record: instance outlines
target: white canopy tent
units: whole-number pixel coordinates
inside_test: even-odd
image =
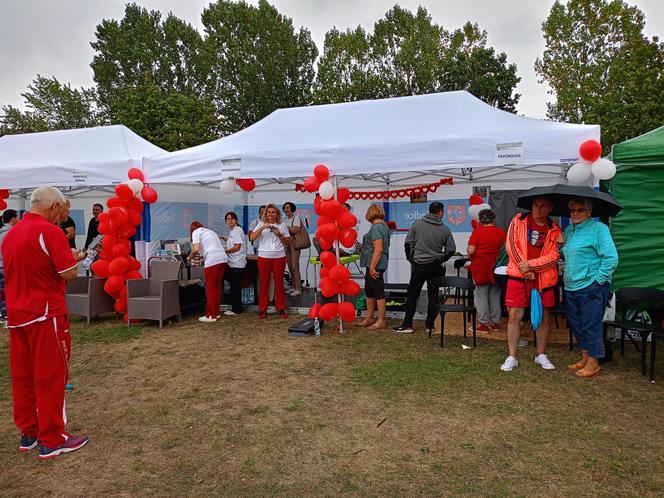
[[[132,167],[140,167],[144,156],[167,153],[167,152],[144,139],[123,125],[109,126],[4,136],[0,137],[0,183],[2,188],[18,189],[52,185],[62,187],[93,187],[114,185],[126,180],[127,171]]]
[[[309,176],[315,164],[325,162],[336,174],[369,180],[376,175],[390,175],[390,184],[413,177],[405,172],[443,174],[461,179],[483,178],[527,169],[537,175],[559,176],[561,168],[578,160],[578,147],[584,140],[600,138],[600,126],[570,124],[527,118],[496,109],[464,91],[335,104],[280,109],[246,129],[215,141],[168,154],[146,157],[143,168],[150,182],[190,182],[212,183],[228,176],[279,180]]]

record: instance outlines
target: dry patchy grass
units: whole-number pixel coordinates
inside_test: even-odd
[[[661,384],[649,385],[638,371],[639,355],[632,351],[626,360],[617,359],[599,378],[579,381],[563,368],[576,357],[558,345],[551,349],[551,357],[560,368],[546,373],[532,363],[532,349],[524,351],[522,365],[509,375],[497,370],[504,357],[504,343],[480,340],[477,350],[462,350],[462,339],[450,338],[442,351],[436,338],[429,339],[421,332],[407,337],[352,328],[345,336],[324,334],[320,339],[286,337],[286,325],[275,318],[261,321],[251,314],[205,326],[189,319],[161,330],[151,325],[128,329],[109,321],[89,326],[75,321],[71,379],[76,388],[67,396],[72,432],[88,432],[92,442],[82,451],[46,462],[17,451],[17,433],[11,419],[6,333],[0,339],[0,491],[1,495],[222,496],[582,496],[586,497],[661,496],[664,486],[663,390]]]

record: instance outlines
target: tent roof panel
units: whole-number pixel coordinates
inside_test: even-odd
[[[612,159],[618,166],[622,164],[657,165],[664,165],[664,126],[658,128],[639,136],[625,141],[619,144],[613,146],[611,155]]]

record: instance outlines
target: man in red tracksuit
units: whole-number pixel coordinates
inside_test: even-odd
[[[14,408],[14,420],[21,432],[20,450],[28,451],[40,445],[39,458],[46,459],[79,449],[87,443],[89,437],[70,435],[65,432],[66,416],[64,394],[69,372],[70,344],[69,324],[65,299],[66,281],[75,278],[77,261],[61,229],[55,224],[65,204],[65,198],[59,190],[53,187],[39,187],[31,195],[31,209],[5,237],[1,249],[4,263],[6,299],[10,340],[10,367]]]

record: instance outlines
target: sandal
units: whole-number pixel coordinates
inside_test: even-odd
[[[374,321],[369,321],[366,319],[365,319],[361,321],[356,325],[363,327],[368,327],[374,324],[376,322]]]
[[[575,371],[576,371],[580,370],[584,368],[586,364],[587,363],[582,360],[579,360],[578,362],[568,365],[568,369]]]
[[[601,367],[599,367],[594,371],[590,372],[592,371],[585,370],[585,368],[583,368],[575,372],[575,376],[582,378],[589,378],[593,377],[598,374],[601,370]]]
[[[372,325],[368,326],[368,330],[381,330],[386,328],[388,326],[384,323],[374,322]]]

